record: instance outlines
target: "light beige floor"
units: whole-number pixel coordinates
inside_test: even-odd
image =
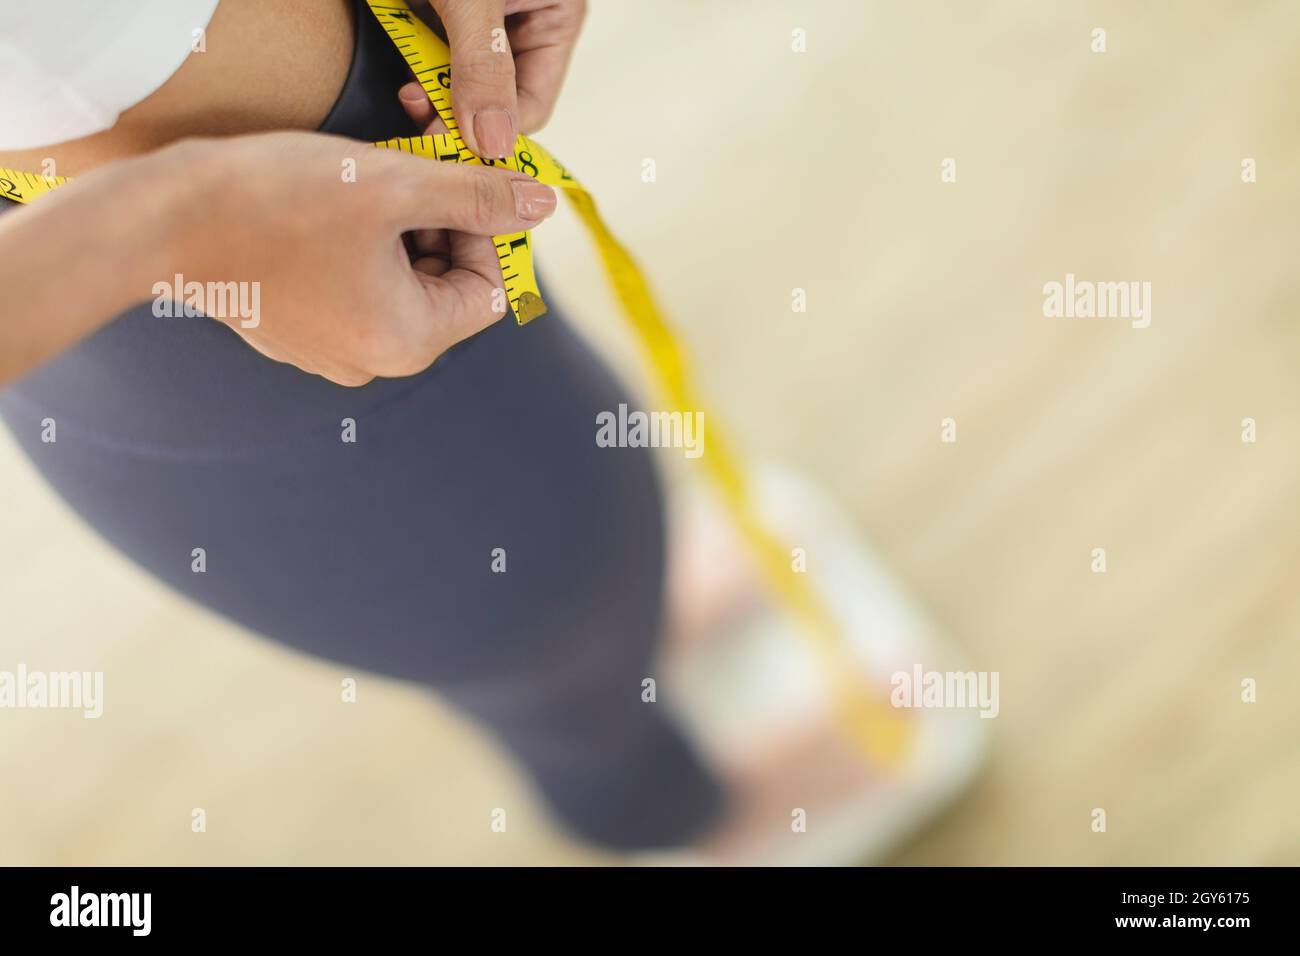
[[[792,461],[833,488],[940,620],[1002,684],[993,766],[967,801],[895,859],[909,863],[1300,863],[1300,344],[1295,256],[1300,240],[1300,129],[1295,118],[1300,4],[1273,2],[658,2],[598,0],[560,112],[542,139],[581,176],[651,273],[695,353],[710,395],[752,453]],[[336,702],[343,670],[293,656],[187,605],[120,560],[51,498],[7,438],[0,445],[0,665],[106,670],[109,714],[97,723],[58,713],[0,713],[0,861],[10,863],[501,863],[597,859],[551,833],[506,759],[414,690],[362,675],[357,705]],[[538,235],[542,261],[564,305],[621,359],[627,353],[585,242],[571,221]],[[1043,318],[1041,287],[1070,271],[1085,279],[1151,281],[1153,324],[1139,331],[1118,320]],[[509,808],[507,834],[488,831],[491,808]],[[208,833],[190,833],[190,808],[208,810]],[[1091,808],[1108,810],[1108,833],[1090,832]],[[1241,679],[1258,681],[1258,703],[1239,702]],[[1108,53],[1089,52],[1092,28],[1106,28]],[[1240,182],[1242,158],[1258,160],[1258,183]],[[1107,548],[1107,574],[1089,571],[1094,547]],[[957,443],[939,442],[941,419],[957,421]],[[957,160],[957,183],[940,183],[943,158]],[[1244,417],[1258,420],[1258,442],[1240,441]],[[807,53],[790,52],[792,29],[807,30]],[[791,313],[793,288],[807,290],[808,312]],[[657,182],[641,182],[645,158],[656,161]]]

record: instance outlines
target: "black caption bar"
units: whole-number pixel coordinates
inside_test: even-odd
[[[737,936],[785,930],[811,939],[847,932],[864,943],[895,927],[920,931],[925,941],[1041,940],[1045,931],[1069,938],[1122,937],[1182,943],[1196,937],[1230,945],[1248,933],[1287,930],[1296,911],[1296,870],[1283,868],[1085,869],[1081,868],[762,870],[660,869],[545,869],[33,868],[0,870],[0,922],[7,943],[39,937],[42,942],[102,943],[292,941],[296,943],[403,940],[412,935],[471,928],[496,940],[514,930],[532,934],[535,941],[554,931],[568,939],[624,926],[630,934],[652,933],[703,921]]]

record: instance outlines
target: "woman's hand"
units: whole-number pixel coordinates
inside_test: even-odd
[[[517,134],[529,134],[544,126],[553,109],[586,12],[586,0],[429,0],[443,24],[452,52],[452,105],[462,137],[473,152],[482,158],[504,158],[512,152]],[[441,123],[431,123],[435,132]]]
[[[500,319],[508,307],[492,236],[530,229],[553,212],[557,201],[551,188],[507,169],[442,163],[319,133],[284,132],[211,140],[184,140],[156,152],[109,163],[0,218],[0,288],[5,289],[5,307],[0,318],[0,384],[20,375],[132,305],[159,296],[159,288],[252,289],[235,314],[213,314],[265,355],[343,385],[359,386],[378,376],[404,376],[424,370],[442,351]],[[444,238],[436,255],[411,258],[404,235],[433,230]],[[249,298],[258,303],[250,316],[242,307]],[[210,321],[204,318],[161,318],[157,321]]]
[[[153,156],[155,162],[193,171],[200,189],[178,236],[176,270],[200,282],[259,281],[261,318],[254,326],[241,319],[217,316],[268,357],[347,386],[363,385],[375,377],[406,376],[427,368],[444,350],[502,318],[507,309],[497,254],[491,236],[531,229],[555,210],[556,198],[552,189],[524,175],[499,168],[441,163],[320,133],[268,133],[226,140],[182,142]],[[447,238],[437,256],[412,259],[402,237],[415,230],[436,231]]]

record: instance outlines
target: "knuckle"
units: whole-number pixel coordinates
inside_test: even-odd
[[[487,170],[474,170],[469,191],[471,207],[469,211],[473,222],[487,227],[497,219],[503,204],[500,187],[500,178],[489,174]]]
[[[439,352],[432,340],[431,323],[426,322],[422,315],[406,314],[407,309],[399,308],[379,326],[371,329],[358,344],[352,360],[371,376],[391,377],[405,377],[422,371],[430,365]]]
[[[404,366],[406,359],[407,351],[405,343],[395,337],[390,337],[382,345],[369,355],[366,364],[366,370],[375,374],[388,377],[398,374],[398,370]]]
[[[393,374],[399,377],[405,377],[419,374],[429,368],[441,352],[433,349],[423,349],[421,350],[412,350]]]
[[[476,14],[477,10],[482,7],[482,0],[435,0],[434,6],[442,19],[456,21]]]
[[[348,370],[341,370],[325,376],[336,384],[350,388],[360,388],[372,382],[375,376],[363,372]]]
[[[465,92],[466,83],[471,93],[487,90],[497,90],[508,86],[513,88],[516,73],[514,59],[508,48],[499,52],[490,48],[491,36],[485,39],[483,48],[459,52],[456,81],[462,84],[461,93]]]
[[[355,330],[353,340],[348,349],[349,361],[369,375],[382,374],[385,367],[397,356],[401,354],[402,344],[392,322],[386,320],[374,322],[361,322],[354,326]]]
[[[368,355],[363,364],[366,373],[373,376],[390,377],[397,377],[403,374],[400,370],[404,367],[403,350],[395,348]]]
[[[401,348],[394,351],[377,364],[375,370],[378,375],[392,378],[405,377],[417,374],[428,368],[438,356],[439,350],[435,349],[431,343],[405,343]]]

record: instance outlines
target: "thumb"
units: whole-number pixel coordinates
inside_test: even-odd
[[[375,213],[387,228],[405,231],[424,229],[451,229],[477,236],[500,236],[531,230],[555,211],[557,200],[553,189],[524,174],[506,168],[432,161],[394,151],[374,150],[378,155],[372,180],[380,183],[367,197]]]
[[[512,153],[518,130],[515,64],[504,25],[504,0],[431,0],[444,26],[452,52],[452,95],[453,109],[462,137],[475,154],[484,159],[503,159]]]

